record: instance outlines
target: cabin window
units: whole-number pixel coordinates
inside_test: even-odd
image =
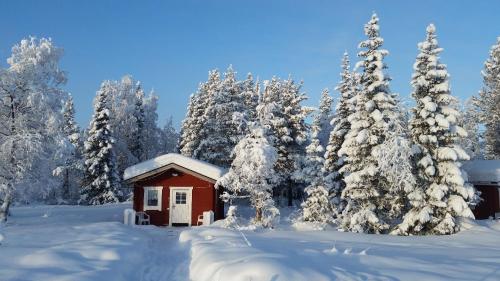
[[[178,204],[186,204],[187,193],[185,192],[176,192],[176,199],[175,203]]]
[[[144,187],[144,211],[149,210],[156,210],[161,211],[161,207],[162,189],[164,189],[160,186],[158,187]]]

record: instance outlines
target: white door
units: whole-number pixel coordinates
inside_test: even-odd
[[[181,224],[190,226],[191,222],[192,188],[171,187],[170,201],[170,225]]]

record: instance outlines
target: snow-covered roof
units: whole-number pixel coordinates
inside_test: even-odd
[[[124,180],[128,180],[136,177],[162,168],[171,164],[174,164],[184,168],[192,171],[196,173],[214,180],[218,180],[226,171],[225,169],[219,167],[203,161],[184,156],[179,154],[173,153],[169,153],[157,157],[137,164],[127,168],[124,172],[123,176]]]
[[[463,166],[464,170],[466,171],[468,176],[469,182],[474,183],[493,184],[500,185],[500,160],[475,160],[473,161],[467,161]]]

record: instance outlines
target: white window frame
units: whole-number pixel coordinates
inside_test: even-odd
[[[162,209],[162,193],[163,187],[161,186],[146,186],[142,188],[144,189],[143,203],[143,210],[145,211],[150,210],[154,210],[161,211]],[[158,193],[158,205],[156,206],[149,206],[148,203],[148,191],[150,190],[156,190]]]

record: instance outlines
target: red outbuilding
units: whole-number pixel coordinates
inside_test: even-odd
[[[481,201],[473,210],[476,219],[500,218],[500,160],[475,160],[466,162],[463,167],[467,173],[469,182],[474,185],[477,190],[481,192]]]
[[[144,212],[149,215],[151,224],[159,226],[187,226],[196,225],[200,215],[207,211],[213,211],[215,220],[224,218],[224,203],[220,198],[221,190],[214,187],[216,181],[225,173],[224,169],[205,162],[177,154],[169,153],[127,168],[124,173],[124,180],[133,185],[133,207],[136,212]]]

